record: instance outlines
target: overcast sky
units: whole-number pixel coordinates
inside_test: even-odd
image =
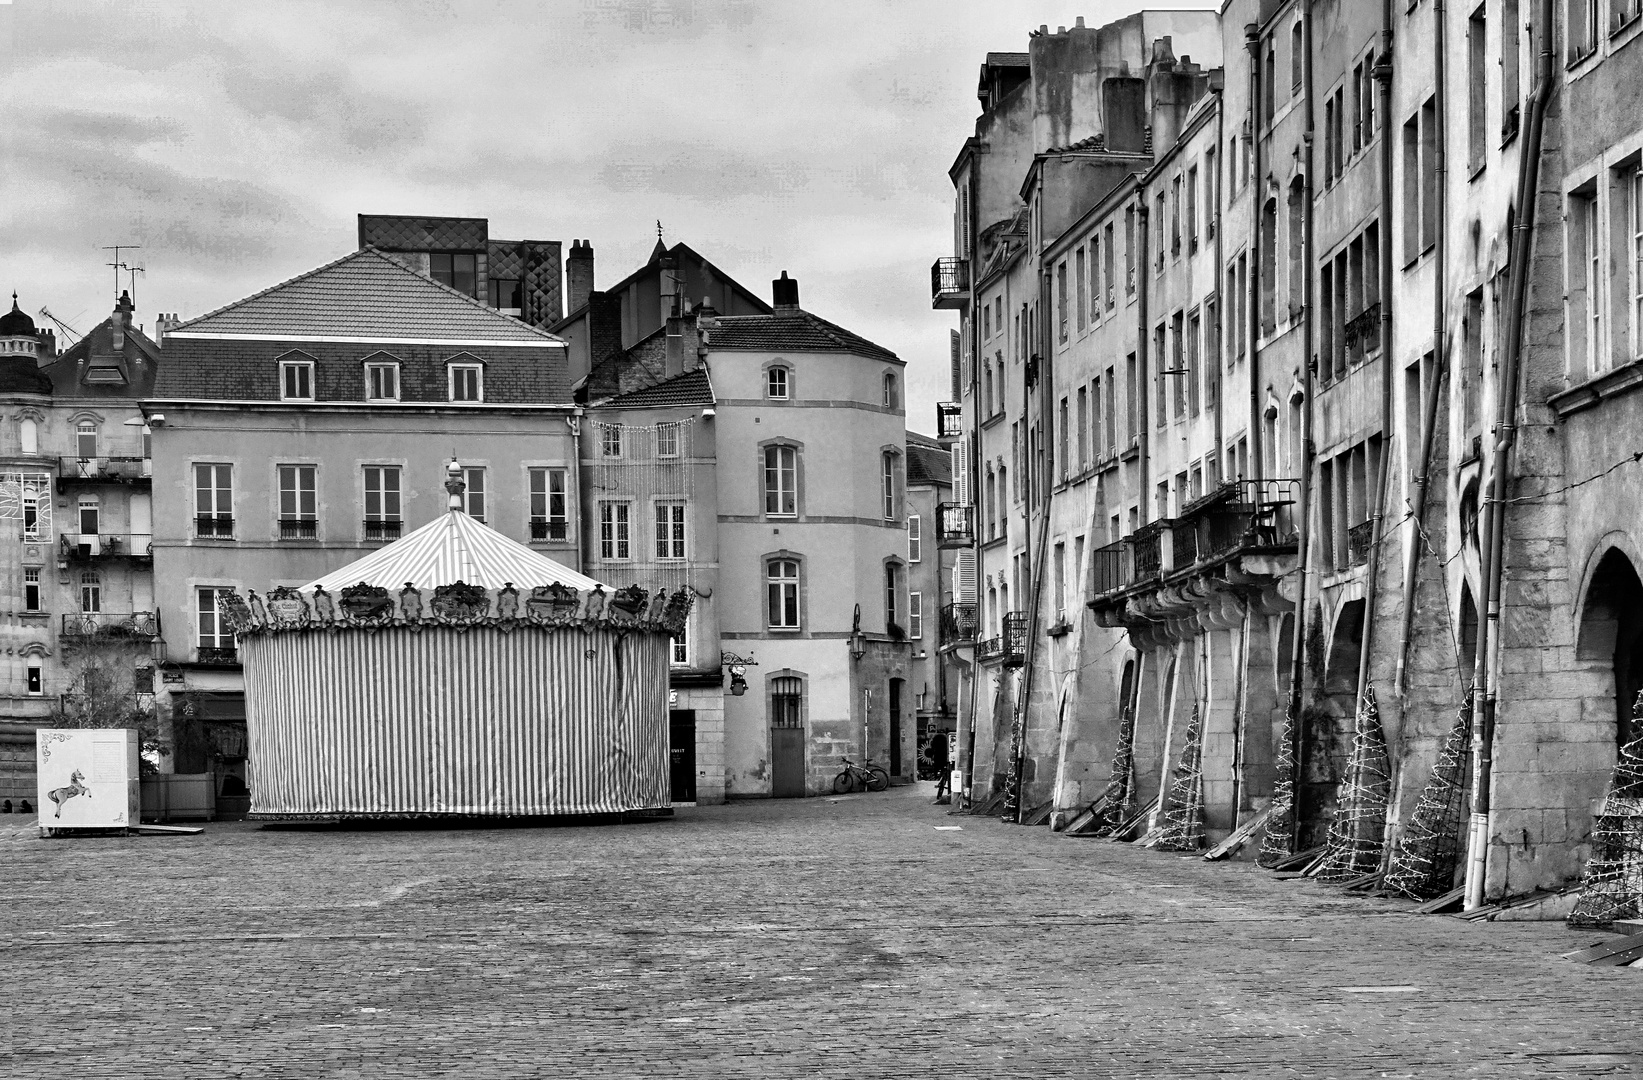
[[[929,309],[929,264],[951,249],[951,186],[945,172],[974,124],[977,68],[987,50],[1025,50],[1029,28],[1107,21],[1142,7],[1138,2],[1019,3],[960,0],[673,0],[399,0],[365,3],[0,0],[0,81],[6,105],[0,125],[0,284],[34,314],[44,305],[82,331],[107,316],[114,293],[105,244],[136,243],[138,320],[151,328],[155,311],[197,315],[345,254],[355,246],[358,212],[488,217],[492,236],[592,241],[600,289],[619,280],[647,258],[659,218],[669,242],[684,240],[761,296],[782,269],[800,279],[802,305],[895,351],[910,363],[909,427],[930,432],[932,403],[946,396],[948,334],[957,316]]]

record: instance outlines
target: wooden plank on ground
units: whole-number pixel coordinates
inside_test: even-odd
[[[1272,864],[1268,869],[1275,871],[1284,871],[1300,869],[1315,860],[1318,856],[1326,851],[1326,846],[1321,845],[1283,858]]]
[[[1436,914],[1444,912],[1463,902],[1465,893],[1465,886],[1459,886],[1446,893],[1418,905],[1413,911],[1422,914]]]
[[[1563,954],[1563,958],[1580,963],[1595,964],[1601,966],[1623,966],[1643,957],[1643,933],[1609,940],[1585,949]]]
[[[192,835],[204,832],[204,827],[174,826],[151,824],[143,824],[132,827],[132,831],[145,834],[180,835]]]
[[[1146,820],[1157,807],[1160,799],[1156,796],[1125,820],[1106,837],[1113,842],[1123,842],[1133,832],[1137,825]]]
[[[1219,844],[1201,856],[1207,861],[1215,861],[1229,856],[1239,850],[1256,831],[1265,825],[1276,810],[1271,805],[1241,825]]]

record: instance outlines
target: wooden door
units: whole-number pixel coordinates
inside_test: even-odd
[[[793,677],[781,677],[774,680],[772,687],[770,724],[772,765],[772,798],[801,798],[805,796],[805,765],[802,702],[803,685],[800,679]]]

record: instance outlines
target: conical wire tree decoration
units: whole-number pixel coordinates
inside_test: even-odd
[[[1197,851],[1204,845],[1204,823],[1201,761],[1202,757],[1202,738],[1199,705],[1195,702],[1191,713],[1182,751],[1171,786],[1162,833],[1155,846],[1158,850],[1175,851]]]
[[[1388,892],[1416,900],[1432,899],[1452,889],[1461,850],[1460,838],[1464,817],[1467,770],[1467,745],[1473,710],[1473,691],[1469,688],[1453,725],[1439,747],[1438,755],[1414,812],[1394,850],[1384,884]]]
[[[1134,738],[1134,717],[1132,708],[1125,708],[1122,714],[1120,731],[1111,766],[1108,785],[1095,809],[1095,820],[1090,831],[1098,835],[1105,835],[1122,823],[1129,814],[1134,792],[1133,773]]]
[[[1268,867],[1294,854],[1296,769],[1294,749],[1297,722],[1292,697],[1286,709],[1276,766],[1276,779],[1271,800],[1273,811],[1266,824],[1257,863]]]
[[[1317,875],[1320,880],[1340,882],[1375,872],[1379,867],[1384,851],[1386,818],[1390,791],[1390,764],[1373,686],[1367,684],[1360,699],[1356,720],[1352,753],[1349,760],[1346,783],[1342,789],[1328,835],[1328,847]]]
[[[1572,926],[1605,926],[1617,920],[1643,918],[1643,692],[1639,693],[1633,707],[1634,736],[1621,748],[1601,812],[1594,821],[1591,850],[1581,895],[1566,921]]]
[[[1018,708],[1012,722],[1008,765],[1003,792],[1004,800],[1000,811],[1001,817],[1013,820],[1017,815],[1020,804],[1022,789],[1022,741],[1023,737],[1020,708]]]

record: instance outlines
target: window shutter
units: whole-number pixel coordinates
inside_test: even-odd
[[[954,570],[953,590],[956,603],[974,603],[976,598],[976,553],[970,549],[960,549],[957,554]]]
[[[961,440],[950,447],[951,463],[951,472],[953,484],[953,501],[961,505],[970,504],[968,476],[968,453],[967,440]]]

